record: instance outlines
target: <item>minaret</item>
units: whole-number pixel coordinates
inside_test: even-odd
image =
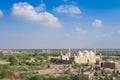
[[[100,60],[102,60],[102,53],[100,53]]]
[[[68,52],[68,56],[71,57],[71,49],[69,48]]]
[[[94,48],[94,53],[96,56],[96,48]]]
[[[61,52],[60,50],[60,58],[62,61],[63,54],[62,50]]]
[[[60,51],[60,55],[63,55],[63,53],[64,52]]]

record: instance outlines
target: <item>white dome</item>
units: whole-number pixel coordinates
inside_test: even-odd
[[[88,51],[86,50],[84,50],[84,53],[88,53]]]
[[[92,51],[90,51],[90,55],[93,56],[95,56],[95,53]]]
[[[89,51],[85,50],[84,49],[84,54],[85,56],[89,56]]]
[[[80,50],[78,53],[78,56],[83,57],[83,54]]]

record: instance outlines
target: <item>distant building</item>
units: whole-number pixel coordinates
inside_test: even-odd
[[[61,51],[61,58],[60,56],[61,60],[62,60],[66,61],[64,60],[69,61],[74,61],[72,62],[80,64],[85,63],[96,63],[96,59],[100,59],[100,56],[96,56],[96,52],[84,50],[85,51],[78,51],[78,52],[73,55],[75,56],[71,56],[71,50],[69,49],[70,50],[66,53],[62,53]],[[94,51],[96,51],[95,49]]]
[[[120,67],[120,63],[119,62],[111,61],[106,61],[102,62],[101,66],[106,68],[115,69],[119,69]]]

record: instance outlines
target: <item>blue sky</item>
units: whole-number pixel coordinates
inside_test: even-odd
[[[30,49],[59,48],[120,48],[120,0],[69,0],[0,0],[0,49]]]

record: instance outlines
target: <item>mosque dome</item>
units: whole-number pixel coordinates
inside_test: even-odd
[[[89,51],[85,50],[83,51],[85,56],[89,56]]]
[[[80,50],[78,53],[78,56],[83,57],[83,54]]]
[[[89,54],[92,56],[95,56],[95,53],[92,51],[91,50]]]

